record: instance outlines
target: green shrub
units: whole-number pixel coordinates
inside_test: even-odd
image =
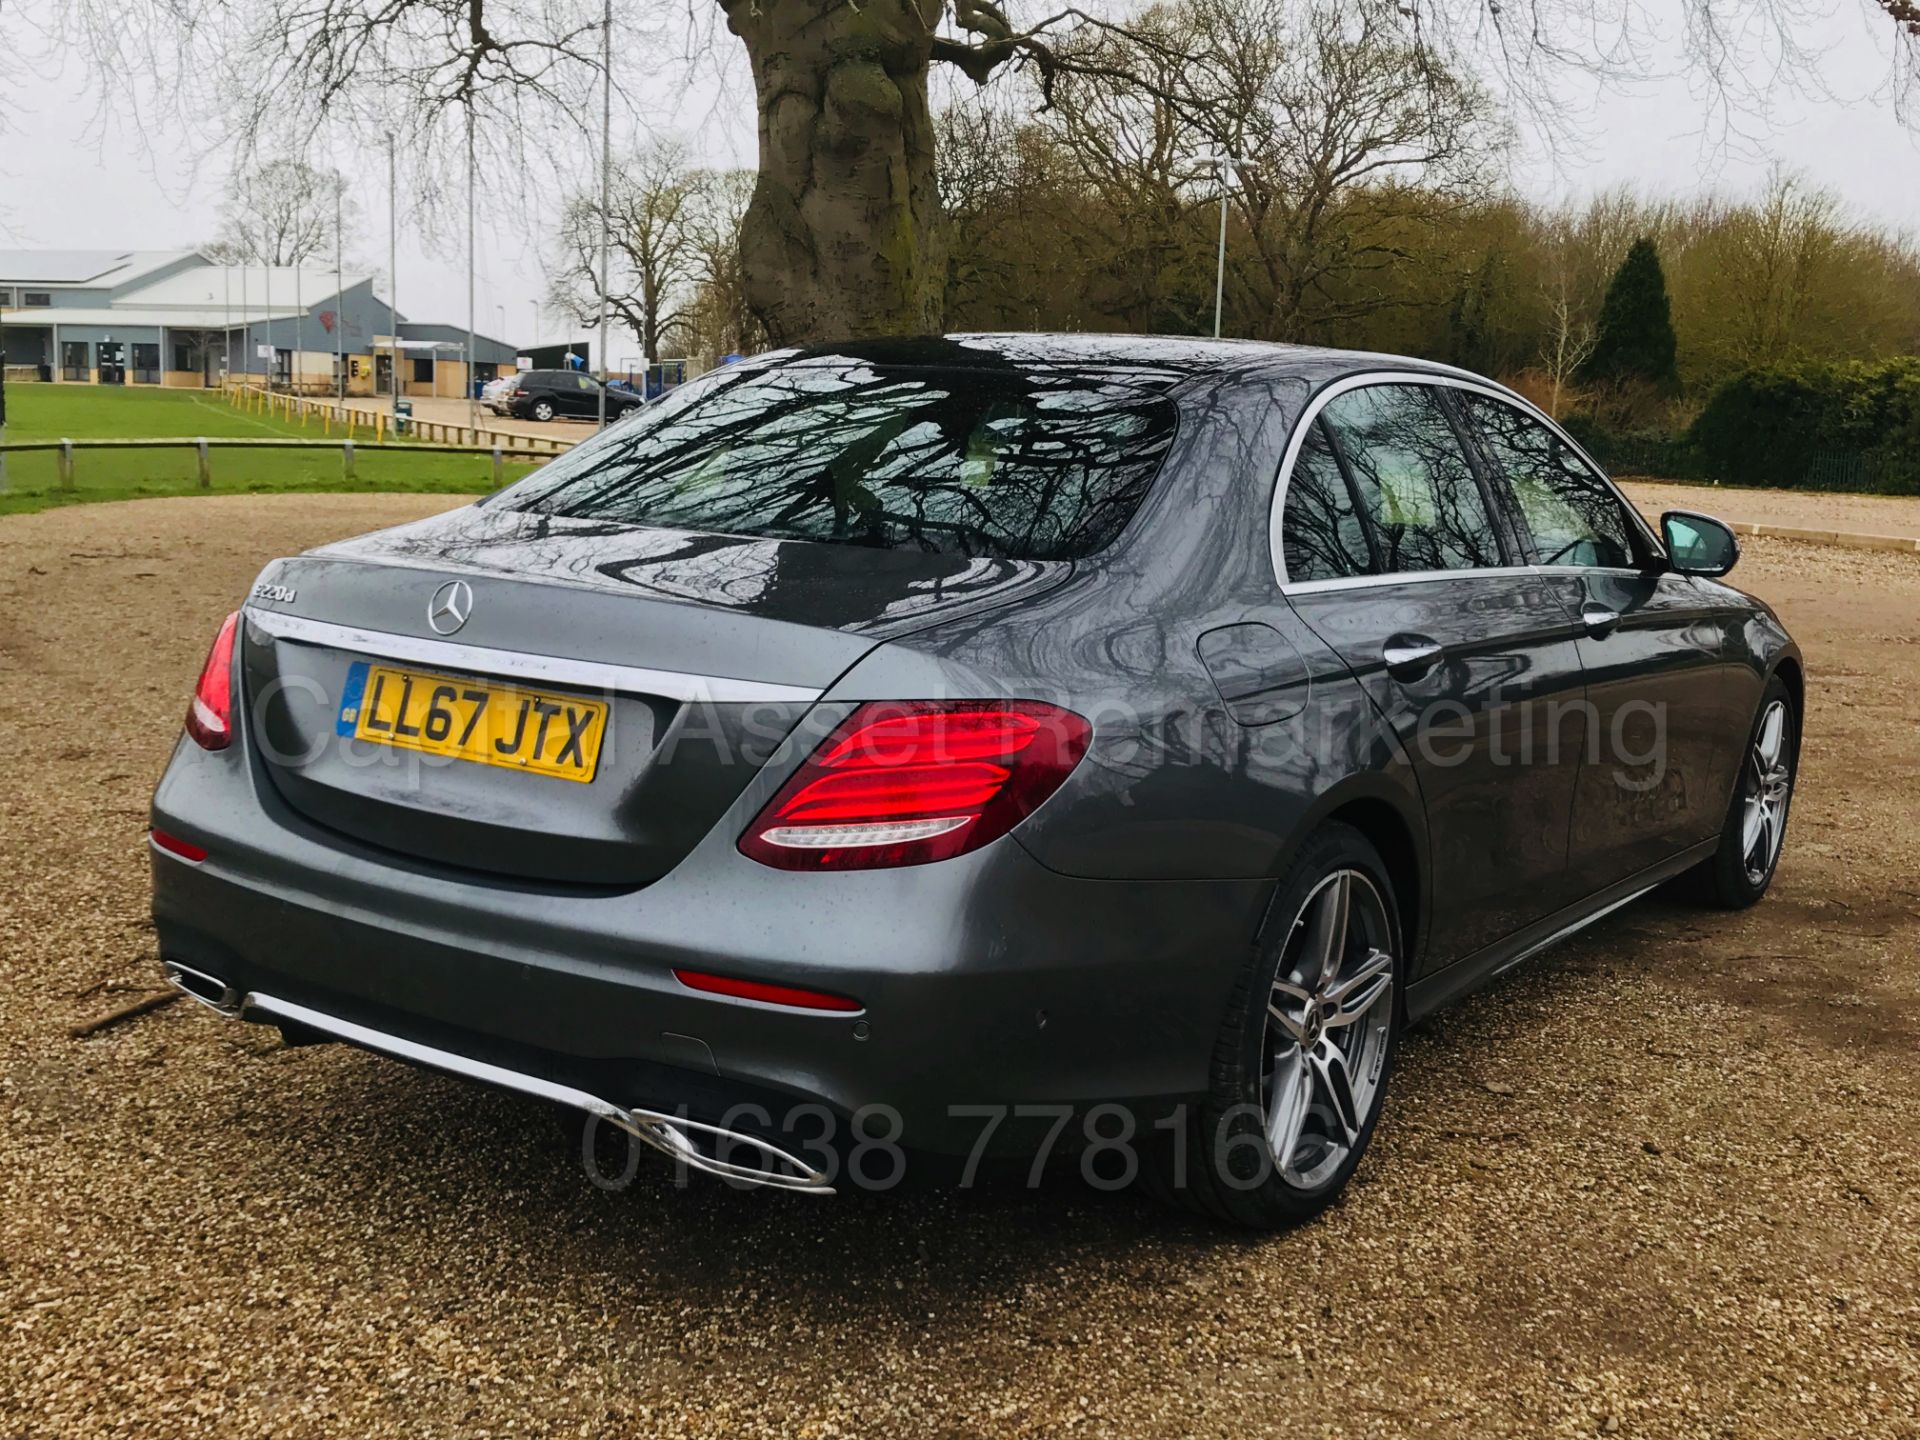
[[[1722,384],[1691,427],[1690,438],[1702,456],[1709,478],[1732,484],[1804,489],[1863,489],[1905,494],[1920,493],[1920,358],[1908,357],[1889,361],[1784,366],[1746,371]]]
[[[1700,480],[1712,478],[1704,457],[1689,437],[1657,429],[1616,429],[1589,415],[1575,413],[1562,418],[1562,426],[1610,476],[1641,476],[1679,480]]]

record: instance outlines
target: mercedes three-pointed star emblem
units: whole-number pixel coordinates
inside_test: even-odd
[[[430,628],[437,634],[450,635],[461,629],[471,614],[473,603],[472,591],[465,581],[454,580],[441,585],[430,598],[427,617]]]

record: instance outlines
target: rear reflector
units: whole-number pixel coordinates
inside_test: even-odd
[[[966,853],[1006,834],[1056,790],[1087,750],[1092,728],[1083,717],[1055,706],[1033,701],[914,701],[865,703],[837,727],[764,808],[738,843],[743,854],[776,868],[813,870],[882,868],[930,862]]]
[[[156,828],[150,830],[150,837],[154,845],[161,849],[190,862],[199,863],[207,858],[208,852],[203,848],[169,833]]]
[[[205,750],[225,749],[232,740],[233,694],[232,659],[239,616],[237,612],[226,617],[211,648],[196,685],[184,725],[189,736]]]
[[[863,1009],[858,1001],[845,997],[793,987],[677,969],[672,972],[679,982],[693,990],[803,1009],[849,1013]]]

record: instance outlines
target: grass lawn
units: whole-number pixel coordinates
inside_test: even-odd
[[[56,452],[7,455],[7,481],[0,493],[0,516],[72,503],[166,495],[303,490],[473,494],[493,489],[491,458],[430,452],[356,452],[356,479],[346,480],[341,451],[214,450],[211,489],[200,490],[194,450],[75,451],[74,490],[60,490]],[[7,440],[233,437],[327,438],[320,420],[292,421],[244,411],[214,392],[72,385],[19,384],[7,386]],[[504,474],[511,481],[531,471],[532,464],[507,464]]]

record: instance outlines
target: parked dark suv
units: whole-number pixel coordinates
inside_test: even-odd
[[[517,377],[508,398],[508,414],[544,422],[557,418],[576,419],[598,419],[601,385],[596,378],[583,372],[562,370],[534,370]],[[621,418],[644,405],[645,400],[636,393],[609,386],[606,390],[606,414],[609,420]]]
[[[1069,1138],[1086,1164],[1248,1226],[1312,1215],[1346,1184],[1376,1127],[1402,1028],[1615,908],[1677,877],[1723,907],[1757,902],[1775,874],[1794,784],[1803,700],[1800,654],[1769,607],[1722,583],[1738,552],[1726,526],[1682,511],[1652,529],[1555,424],[1512,392],[1461,371],[1388,357],[1266,345],[1087,336],[966,336],[784,350],[701,377],[486,501],[272,564],[218,637],[152,809],[155,930],[173,981],[222,1013],[384,1053],[579,1108],[697,1171],[802,1191],[887,1182],[910,1155],[1031,1154]]]

